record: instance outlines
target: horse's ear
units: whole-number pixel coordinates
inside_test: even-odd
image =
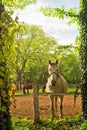
[[[51,64],[51,61],[49,59],[49,64]]]
[[[58,60],[56,60],[56,64],[58,64]]]

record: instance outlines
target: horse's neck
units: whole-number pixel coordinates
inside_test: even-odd
[[[60,74],[59,75],[59,79],[58,77],[59,83],[60,81],[63,85],[64,87],[65,85],[65,91],[67,91],[68,85],[68,84],[64,77]]]
[[[65,80],[65,79],[62,74],[59,73],[58,78],[58,79],[62,79]]]

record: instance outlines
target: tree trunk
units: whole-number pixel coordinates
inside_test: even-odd
[[[17,68],[16,70],[17,76],[16,83],[16,87],[17,89],[21,89],[21,82],[23,73],[27,60],[26,58],[22,63],[22,68],[21,69]]]
[[[81,40],[82,43],[81,44],[82,46],[81,51],[82,49],[81,54],[82,58],[81,56],[82,64],[82,90],[81,88],[82,94],[82,103],[83,117],[85,119],[87,119],[87,0],[83,0],[82,2],[83,6],[80,16],[81,24],[82,38],[82,42]]]
[[[4,27],[3,26],[0,26],[0,130],[12,130],[11,123],[11,119],[9,109],[10,102],[9,95],[8,79],[8,76],[6,68],[6,59],[4,57],[3,47],[5,46],[4,43],[4,41],[2,37],[5,31],[6,31]],[[0,1],[0,24],[2,25],[3,23],[2,13],[4,12],[4,7]]]

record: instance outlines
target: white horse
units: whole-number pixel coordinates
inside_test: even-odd
[[[63,93],[67,92],[67,86],[68,86],[66,81],[62,75],[60,74],[58,64],[58,60],[55,60],[57,61],[53,63],[49,60],[48,72],[50,76],[49,76],[46,86],[46,92],[50,92],[53,93],[51,92],[58,93]],[[57,95],[54,95],[50,94],[50,107],[52,115],[52,121],[55,115],[54,112],[54,100],[55,102],[55,109],[57,113]],[[62,111],[63,105],[62,107],[63,99],[63,95],[59,95],[58,97],[59,97],[60,110],[59,117],[63,117],[63,112]]]

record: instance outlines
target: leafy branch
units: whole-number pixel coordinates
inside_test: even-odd
[[[74,23],[76,21],[80,18],[80,16],[76,8],[71,9],[73,8],[71,8],[67,10],[66,11],[63,5],[61,8],[56,8],[44,7],[46,8],[42,7],[41,6],[40,11],[46,16],[55,17],[61,19],[67,18],[71,18],[72,20],[71,19],[70,23]]]

